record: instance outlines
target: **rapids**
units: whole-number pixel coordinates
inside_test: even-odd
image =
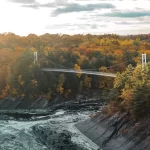
[[[78,131],[74,126],[74,124],[80,121],[83,121],[88,118],[91,112],[92,111],[81,111],[77,112],[73,111],[57,110],[54,114],[48,116],[48,117],[44,118],[44,116],[35,116],[33,117],[29,120],[20,119],[16,120],[17,119],[9,118],[7,115],[7,120],[3,119],[4,120],[0,120],[0,150],[97,150],[99,147],[96,145],[90,140]]]

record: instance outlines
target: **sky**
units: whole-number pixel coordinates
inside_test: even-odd
[[[69,35],[78,34],[113,34],[125,35],[138,34],[145,34],[150,33],[150,0],[0,0],[0,33],[12,32],[18,35],[25,36],[31,33],[39,35],[47,33],[54,34],[71,34]]]

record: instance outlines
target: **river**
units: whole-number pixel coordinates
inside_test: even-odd
[[[96,145],[77,130],[74,126],[74,124],[80,121],[84,121],[85,119],[89,118],[89,115],[93,112],[89,111],[82,111],[78,112],[72,111],[57,110],[53,115],[49,115],[48,117],[44,118],[44,116],[40,116],[32,118],[29,120],[24,120],[22,119],[16,120],[12,118],[7,118],[7,120],[0,120],[0,150],[97,150],[98,146]]]

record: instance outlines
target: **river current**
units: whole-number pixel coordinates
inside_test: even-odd
[[[98,146],[96,145],[82,134],[74,126],[74,124],[80,121],[83,121],[88,118],[91,112],[89,111],[82,111],[77,113],[75,112],[71,112],[62,110],[59,110],[52,115],[49,115],[47,119],[42,116],[35,118],[30,119],[32,120],[15,120],[11,119],[5,120],[0,120],[0,150],[64,150],[97,150]]]

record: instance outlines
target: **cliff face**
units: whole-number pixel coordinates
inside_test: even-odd
[[[42,98],[37,98],[39,99],[32,101],[34,100],[27,100],[19,98],[20,99],[10,97],[6,97],[6,98],[0,101],[0,110],[6,109],[4,110],[19,109],[36,109],[41,108],[39,109],[46,108],[48,105],[49,101],[41,97]]]
[[[101,148],[104,150],[150,150],[150,119],[146,119],[139,122],[134,122],[136,121],[131,120],[130,116],[127,112],[126,114],[119,115],[121,114],[116,114],[110,117],[111,116],[106,116],[98,114],[93,116],[91,114],[91,118],[85,121],[78,123],[75,125],[84,135],[88,137],[94,142]]]

